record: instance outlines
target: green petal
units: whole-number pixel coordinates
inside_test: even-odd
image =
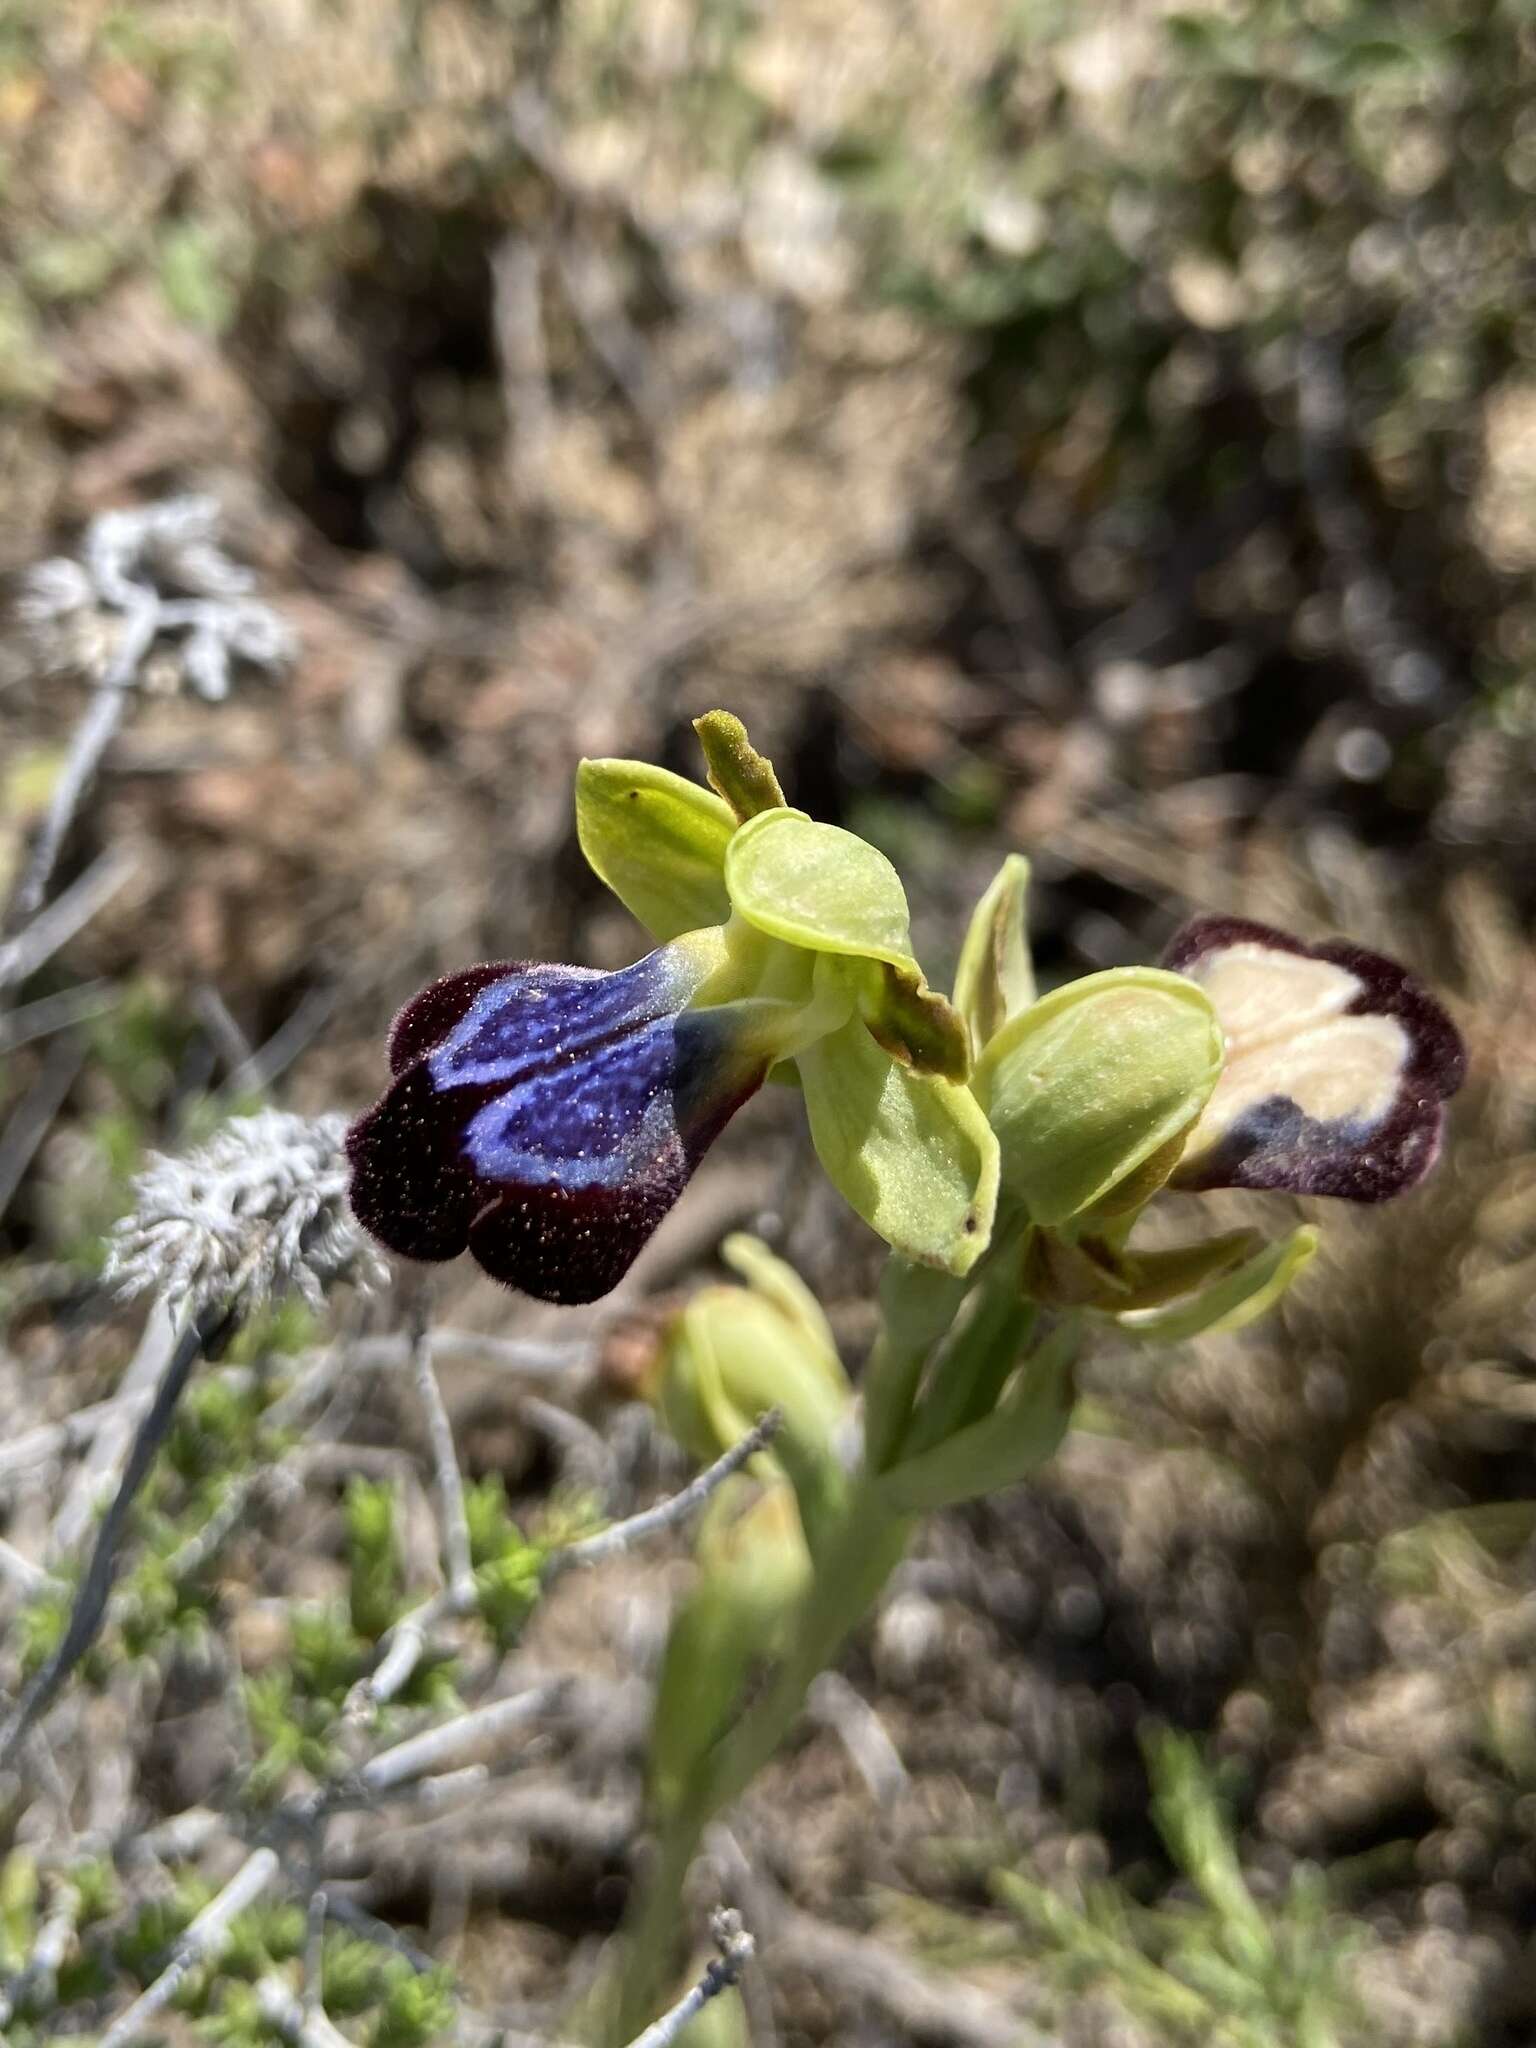
[[[908,908],[898,873],[882,854],[852,833],[811,820],[798,811],[778,809],[755,816],[735,833],[725,854],[725,881],[732,904],[743,917],[763,933],[806,949],[888,962],[900,966],[912,965]]]
[[[1185,977],[1154,969],[1128,968],[1092,975],[1053,992],[1010,1021],[988,1045],[973,1082],[1002,1145],[1003,1185],[1026,1203],[1034,1222],[1057,1224],[1103,1198],[1190,1127],[1209,1097],[1222,1068],[1222,1036],[1213,1008],[1201,990]]]
[[[704,753],[710,786],[728,803],[739,822],[784,805],[786,800],[770,761],[753,749],[742,721],[730,713],[717,709],[694,721],[694,729]]]
[[[1005,1023],[1035,1001],[1035,981],[1027,932],[1026,899],[1030,870],[1028,861],[1021,854],[1008,856],[972,915],[955,975],[954,1000],[970,1031],[972,1047],[977,1057]]]
[[[1207,1286],[1191,1300],[1168,1307],[1123,1314],[1115,1318],[1118,1329],[1147,1342],[1177,1343],[1208,1333],[1239,1329],[1265,1313],[1282,1295],[1311,1260],[1319,1243],[1319,1232],[1313,1226],[1302,1226]]]
[[[1113,1315],[1162,1307],[1186,1297],[1243,1264],[1264,1242],[1257,1231],[1242,1228],[1204,1241],[1160,1249],[1126,1251],[1104,1238],[1086,1234],[1074,1239],[1037,1229],[1030,1232],[1025,1248],[1024,1285],[1031,1298],[1051,1306],[1088,1308]]]
[[[909,1260],[959,1275],[968,1271],[987,1247],[997,1198],[998,1156],[995,1138],[969,1091],[943,1081],[919,1078],[884,1055],[857,1018],[797,1056],[813,1138],[823,1166],[844,1197],[884,1240]]]
[[[659,941],[704,927],[723,924],[731,914],[723,876],[727,848],[737,823],[732,810],[721,798],[682,777],[648,763],[611,758],[581,761],[575,778],[578,840],[590,867]]]
[[[859,968],[859,1008],[866,1027],[877,1042],[890,1056],[918,1073],[964,1083],[970,1070],[970,1039],[960,1014],[943,996],[929,988],[915,964],[897,966],[884,961],[866,961]]]

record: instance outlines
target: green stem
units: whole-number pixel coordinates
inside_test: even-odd
[[[880,1281],[881,1327],[864,1374],[866,1470],[873,1475],[885,1471],[895,1453],[911,1416],[925,1368],[934,1347],[950,1327],[966,1293],[967,1282],[944,1273],[913,1264],[892,1253]]]
[[[970,1298],[967,1315],[946,1344],[899,1446],[901,1459],[919,1456],[990,1412],[1008,1378],[1024,1354],[1038,1318],[1038,1308],[1020,1293],[1015,1255],[988,1261],[981,1283]]]
[[[688,1870],[707,1825],[745,1790],[779,1747],[800,1712],[810,1683],[830,1662],[872,1605],[906,1547],[913,1522],[884,1508],[869,1485],[856,1481],[840,1525],[819,1562],[816,1578],[797,1621],[793,1642],[766,1691],[704,1760],[689,1796],[666,1820],[625,1933],[618,1992],[611,2009],[610,2048],[631,2040],[659,2008],[678,1968],[682,1892]]]

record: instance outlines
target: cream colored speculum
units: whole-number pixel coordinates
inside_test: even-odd
[[[1229,1047],[1229,1057],[1265,1040],[1292,1036],[1329,1017],[1339,1015],[1362,990],[1359,978],[1339,965],[1246,942],[1222,949],[1183,970],[1204,988],[1217,1013]]]
[[[1396,1019],[1377,1015],[1333,1018],[1289,1041],[1252,1045],[1230,1056],[1198,1126],[1190,1151],[1215,1141],[1249,1105],[1278,1096],[1291,1100],[1306,1116],[1317,1121],[1373,1125],[1386,1116],[1395,1096],[1409,1045],[1408,1035]]]

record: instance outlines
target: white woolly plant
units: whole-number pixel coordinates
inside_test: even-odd
[[[104,1622],[131,1509],[172,1426],[177,1406],[200,1357],[217,1356],[251,1311],[294,1290],[318,1308],[326,1286],[344,1277],[370,1287],[385,1278],[384,1260],[353,1223],[347,1204],[342,1118],[308,1120],[269,1109],[233,1122],[184,1160],[156,1155],[134,1182],[135,1207],[117,1227],[109,1250],[108,1279],[122,1294],[157,1293],[185,1318],[153,1399],[133,1439],[115,1495],[103,1517],[61,1640],[23,1692],[0,1731],[0,1769],[11,1759],[92,1645]]]
[[[382,1284],[388,1271],[378,1250],[354,1223],[347,1201],[348,1167],[341,1148],[347,1121],[337,1115],[308,1120],[273,1108],[230,1122],[203,1146],[181,1158],[155,1154],[134,1182],[134,1208],[114,1227],[105,1278],[122,1295],[157,1293],[171,1306],[196,1316],[233,1301],[243,1313],[295,1290],[317,1310],[329,1285],[346,1278],[369,1286]]]

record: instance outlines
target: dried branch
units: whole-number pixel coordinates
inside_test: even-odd
[[[0,1217],[4,1214],[84,1064],[85,1050],[82,1042],[72,1035],[57,1038],[45,1054],[38,1076],[17,1107],[0,1136]]]
[[[223,555],[218,539],[219,509],[212,499],[191,496],[103,514],[88,527],[78,562],[63,557],[40,564],[31,573],[16,612],[43,668],[86,668],[97,688],[76,728],[44,822],[13,896],[7,925],[14,930],[39,912],[69,837],[112,741],[125,722],[133,689],[156,642],[177,636],[182,677],[204,698],[217,701],[228,694],[233,661],[271,671],[292,659],[292,636],[277,614],[249,597],[252,576]],[[105,643],[112,648],[103,663],[98,650]],[[108,637],[100,630],[110,622],[116,630]]]
[[[628,1551],[637,1544],[687,1521],[726,1481],[769,1443],[782,1422],[779,1409],[767,1410],[750,1432],[680,1491],[648,1509],[552,1553],[545,1566],[545,1581],[573,1567],[592,1567]]]
[[[118,1565],[118,1554],[135,1500],[172,1425],[176,1408],[197,1361],[205,1355],[216,1355],[235,1327],[238,1313],[228,1305],[206,1308],[187,1322],[177,1340],[152,1403],[137,1430],[116,1493],[101,1524],[60,1643],[26,1687],[0,1732],[0,1769],[6,1766],[96,1639],[104,1621]]]
[[[721,1909],[712,1917],[711,1932],[721,1952],[682,1999],[631,2043],[629,2048],[669,2048],[707,2004],[736,1983],[755,1952],[755,1943],[735,1910]]]
[[[256,1996],[263,2020],[295,2048],[354,2048],[354,2044],[328,2019],[322,2007],[303,2003],[279,1976],[269,1975],[259,1980],[256,1986]]]
[[[133,848],[118,844],[107,849],[45,909],[38,913],[15,937],[0,945],[0,991],[21,984],[57,953],[117,895],[138,868],[141,856]],[[19,1044],[18,1019],[8,1020],[7,1042]],[[77,991],[66,991],[66,996],[77,997]],[[57,1005],[62,996],[51,999]]]
[[[128,2048],[173,1999],[190,1970],[219,1954],[226,1942],[232,1922],[258,1898],[278,1872],[278,1858],[270,1848],[255,1850],[225,1887],[194,1920],[178,1942],[165,1969],[101,2037],[98,2048]]]
[[[829,1670],[819,1675],[809,1689],[806,1703],[810,1717],[836,1733],[872,1798],[879,1806],[888,1806],[908,1785],[908,1775],[900,1755],[877,1712],[840,1673]]]
[[[62,1883],[53,1906],[39,1928],[27,1962],[0,1990],[0,2030],[7,2026],[17,2011],[29,2004],[51,2002],[53,1988],[76,1935],[82,1904],[80,1892],[71,1884]]]
[[[460,1768],[474,1747],[537,1721],[568,1702],[575,1689],[573,1681],[558,1677],[533,1685],[526,1690],[465,1713],[392,1746],[366,1762],[357,1776],[363,1791],[376,1796],[413,1780]]]
[[[543,1582],[546,1586],[568,1569],[597,1566],[692,1517],[722,1484],[767,1445],[780,1424],[779,1411],[768,1411],[750,1433],[676,1494],[634,1516],[549,1553],[544,1565]],[[395,1623],[379,1640],[379,1661],[373,1672],[358,1682],[348,1697],[346,1712],[353,1720],[367,1720],[380,1706],[397,1697],[412,1676],[436,1627],[475,1611],[479,1594],[471,1568],[463,1581],[450,1584]],[[430,1339],[416,1347],[430,1355]],[[443,1467],[439,1462],[439,1485],[441,1490]]]
[[[441,1538],[447,1590],[455,1601],[471,1605],[476,1597],[471,1542],[462,1481],[450,1422],[432,1361],[432,1352],[426,1325],[426,1301],[419,1300],[412,1344],[412,1377],[427,1429],[441,1519]]]
[[[28,1003],[0,1018],[0,1052],[9,1052],[58,1032],[92,1020],[115,1007],[120,1000],[120,990],[108,980],[95,980]],[[0,964],[0,983],[5,979],[4,967]],[[0,962],[4,959],[5,949],[0,947]]]
[[[29,862],[15,893],[11,921],[19,925],[37,916],[76,817],[98,773],[103,756],[125,721],[129,699],[123,684],[104,680],[75,730],[66,760]],[[152,623],[124,629],[123,649],[137,665],[154,637]],[[5,980],[21,978],[9,960]]]

